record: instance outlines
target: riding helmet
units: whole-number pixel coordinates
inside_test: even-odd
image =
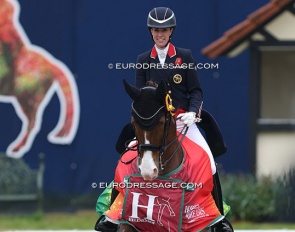
[[[147,26],[150,28],[175,28],[176,26],[176,19],[174,13],[170,8],[166,7],[156,7],[149,12],[147,20]]]

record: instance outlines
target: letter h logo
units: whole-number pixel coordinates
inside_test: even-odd
[[[148,198],[148,204],[146,205],[139,204],[139,199],[142,194],[141,193],[131,192],[133,196],[132,207],[132,213],[131,217],[135,218],[139,218],[138,215],[138,209],[139,207],[148,209],[147,210],[146,213],[146,217],[145,219],[152,221],[154,221],[152,217],[153,213],[153,210],[155,199],[158,196],[150,195],[146,194],[146,195]]]

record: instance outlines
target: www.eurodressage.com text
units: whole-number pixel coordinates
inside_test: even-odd
[[[92,188],[119,188],[124,189],[124,188],[128,189],[133,188],[139,188],[143,189],[145,188],[149,189],[154,188],[158,189],[173,188],[179,188],[190,189],[203,188],[203,184],[201,183],[192,183],[172,182],[138,182],[134,183],[124,182],[119,183],[115,182],[108,183],[106,182],[100,182],[98,183],[92,183]]]
[[[170,64],[164,63],[163,65],[159,63],[114,63],[109,63],[108,66],[109,69],[123,70],[132,69],[219,69],[219,64],[217,63],[196,63],[198,64],[192,63],[186,63],[178,64],[168,63]]]

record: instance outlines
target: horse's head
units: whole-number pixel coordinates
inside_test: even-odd
[[[172,149],[173,149],[174,145],[178,143],[176,136],[176,130],[175,121],[171,114],[172,107],[169,95],[167,95],[166,84],[162,81],[158,87],[152,86],[147,86],[140,89],[130,85],[124,80],[125,89],[129,96],[133,99],[132,108],[132,123],[134,126],[135,133],[138,143],[138,151],[139,155],[138,160],[138,165],[141,174],[145,180],[154,180],[159,174],[161,175],[165,174],[164,170],[168,161],[165,163],[166,160],[170,160],[171,153],[167,152]]]

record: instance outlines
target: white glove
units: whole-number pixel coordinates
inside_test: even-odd
[[[182,121],[189,127],[195,122],[196,122],[196,113],[194,112],[185,112],[187,113],[182,113],[177,116],[181,118],[179,119]]]

